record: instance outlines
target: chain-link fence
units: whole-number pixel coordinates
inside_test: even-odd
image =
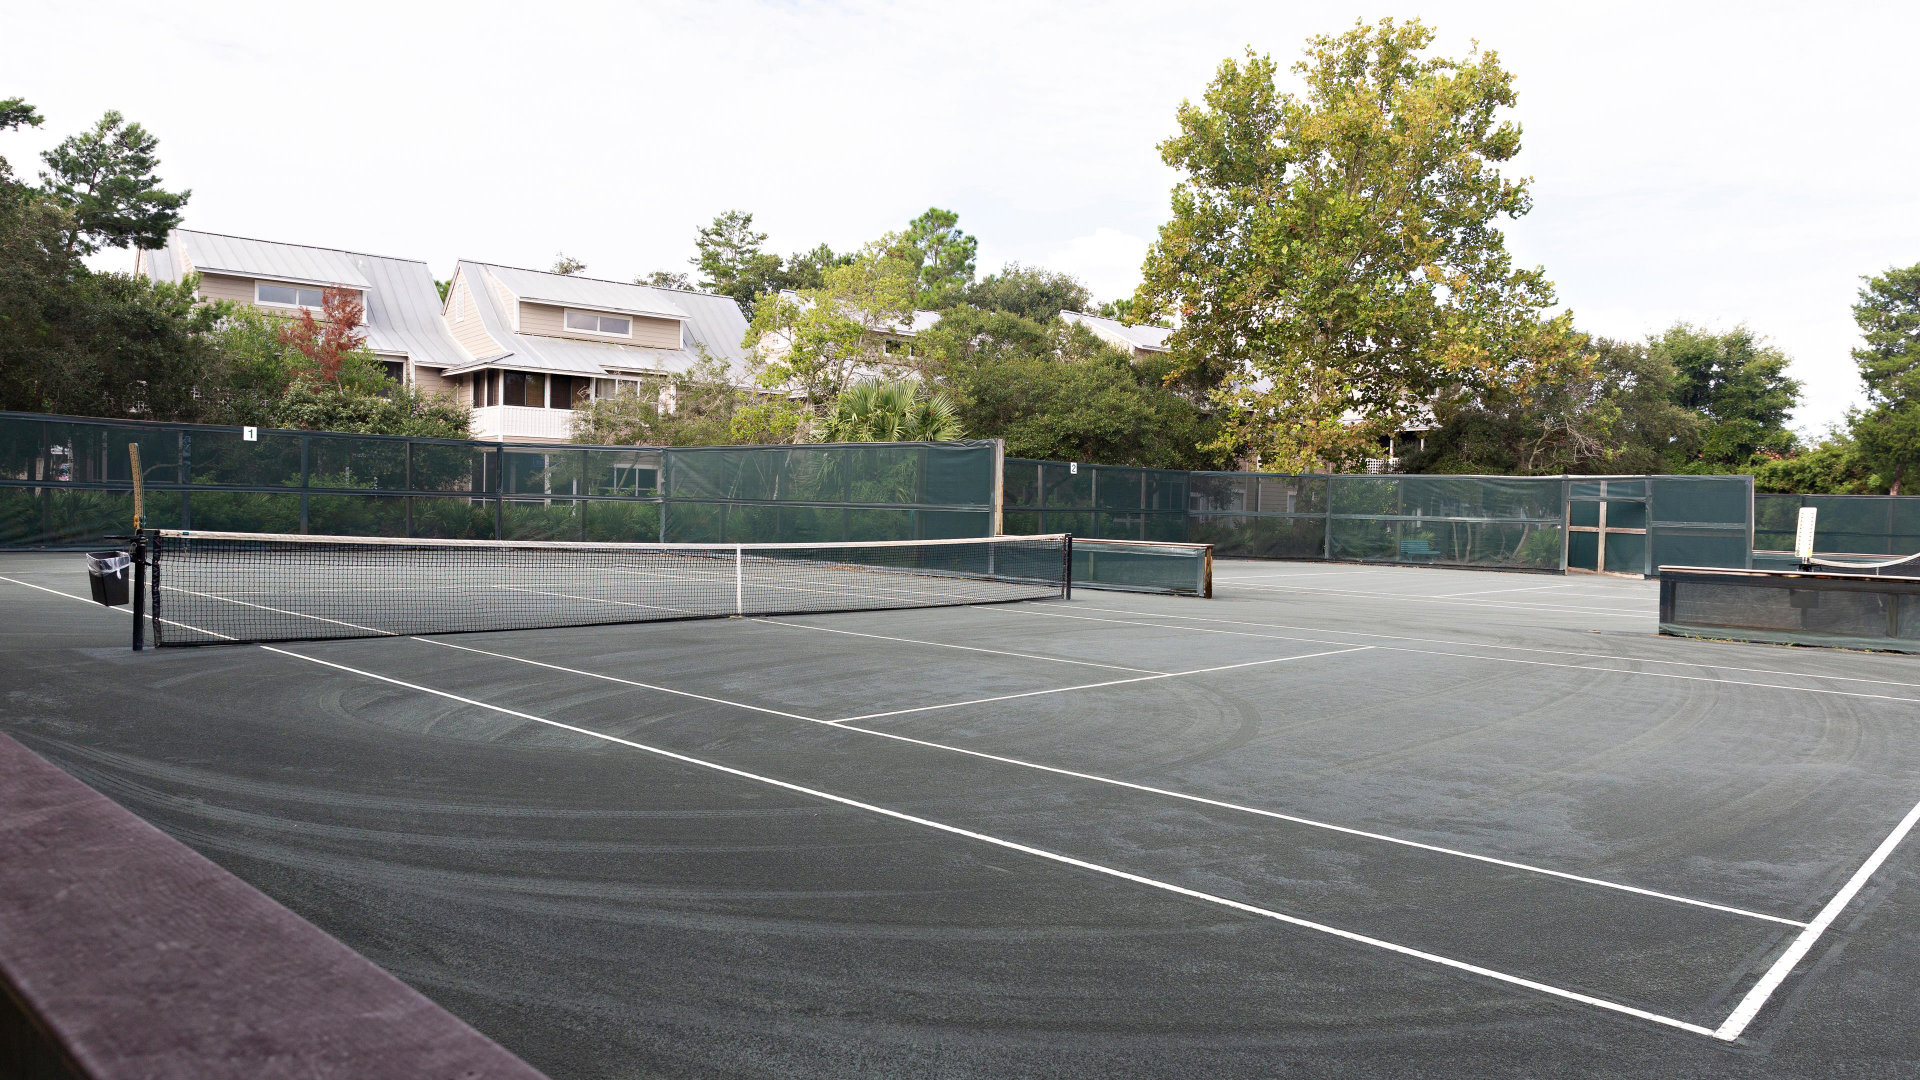
[[[1747,566],[1753,525],[1750,476],[1674,476],[1605,478],[1183,472],[1008,459],[1005,476],[1006,530],[1212,544],[1218,557],[1309,559],[1541,570],[1576,569],[1635,574],[1653,573],[1661,565]]]
[[[1817,509],[1814,551],[1822,557],[1885,559],[1920,553],[1920,496],[1761,494],[1755,496],[1755,550],[1758,563],[1798,566],[1792,554],[1799,510],[1804,506]]]
[[[158,528],[427,538],[628,541],[791,542],[979,537],[993,535],[997,447],[991,442],[666,449],[515,444],[261,429],[152,423],[0,412],[0,547],[84,547],[131,528],[133,511],[129,443],[140,446],[147,526]]]

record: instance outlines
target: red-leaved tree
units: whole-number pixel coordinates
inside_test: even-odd
[[[298,351],[307,359],[298,374],[323,384],[337,384],[340,380],[343,356],[364,346],[364,305],[357,291],[338,288],[327,288],[323,295],[322,317],[317,320],[310,310],[302,310],[297,317],[285,323],[278,332],[281,343]]]

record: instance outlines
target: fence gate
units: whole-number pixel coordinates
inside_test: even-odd
[[[1569,572],[1587,572],[1639,577],[1649,573],[1648,496],[1646,479],[1570,481],[1566,507],[1566,567]]]

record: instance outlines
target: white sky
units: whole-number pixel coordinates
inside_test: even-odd
[[[1920,261],[1920,153],[1910,71],[1920,5],[1408,3],[1392,9],[1335,3],[1044,4],[1024,3],[602,3],[50,4],[0,0],[0,97],[25,94],[49,120],[39,131],[0,136],[0,153],[30,178],[38,151],[116,107],[160,136],[165,179],[193,190],[189,227],[429,260],[440,277],[458,256],[543,268],[563,249],[606,278],[687,266],[696,227],[726,208],[747,208],[778,250],[855,246],[939,204],[981,239],[982,272],[1013,259],[1076,273],[1103,299],[1130,293],[1175,179],[1156,154],[1182,99],[1200,95],[1219,61],[1250,46],[1290,63],[1311,33],[1340,31],[1356,17],[1418,16],[1440,29],[1440,50],[1457,55],[1476,38],[1516,74],[1526,143],[1514,172],[1535,177],[1535,212],[1509,231],[1519,261],[1543,264],[1584,328],[1634,338],[1684,319],[1720,329],[1744,321],[1788,351],[1809,393],[1797,422],[1812,429],[1836,420],[1856,397],[1850,307],[1861,276]]]

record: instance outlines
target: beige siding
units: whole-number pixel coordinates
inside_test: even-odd
[[[565,328],[564,307],[521,300],[519,307],[521,333],[652,348],[677,349],[681,348],[681,326],[679,320],[644,316],[628,316],[624,313],[608,312],[632,319],[632,335],[629,339],[575,331]]]
[[[486,332],[468,285],[467,276],[463,273],[454,284],[448,314],[448,324],[456,340],[477,360],[498,355],[506,350]]]
[[[221,299],[232,300],[252,304],[255,298],[254,279],[220,274],[202,273],[199,293],[204,299],[213,300]]]
[[[299,309],[276,305],[260,305],[256,303],[256,283],[263,280],[271,284],[284,284],[277,279],[268,278],[262,279],[215,273],[202,273],[199,293],[204,300],[230,300],[257,307],[271,314],[290,316],[296,315]],[[368,301],[368,291],[355,289],[364,303]],[[311,309],[316,319],[324,320],[318,309]],[[309,284],[300,287],[314,287]]]
[[[415,386],[421,391],[429,393],[442,393],[457,396],[462,392],[463,387],[459,381],[445,378],[441,371],[416,364],[413,368]]]

